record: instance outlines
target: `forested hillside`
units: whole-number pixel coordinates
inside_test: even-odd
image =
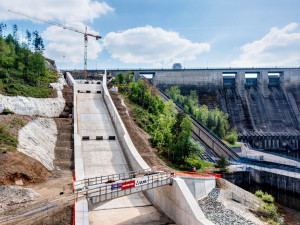
[[[46,61],[43,55],[44,45],[43,40],[37,31],[31,33],[27,31],[27,36],[26,41],[21,43],[18,39],[16,25],[14,25],[14,30],[13,34],[9,34],[5,37],[2,36],[4,24],[0,24],[0,90],[0,94],[12,96],[19,95],[29,97],[34,97],[43,98],[51,96],[53,94],[53,90],[49,86],[50,82],[55,82],[57,78],[50,75],[56,75],[56,70],[50,70],[46,65]]]

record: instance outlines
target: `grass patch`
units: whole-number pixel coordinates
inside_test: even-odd
[[[256,191],[255,195],[260,198],[263,202],[260,206],[256,209],[255,214],[259,216],[261,220],[268,223],[269,224],[279,224],[278,222],[282,216],[278,211],[278,207],[274,205],[274,200],[273,196],[267,193],[265,193],[260,190],[259,190],[257,191]]]
[[[4,154],[5,153],[8,151],[12,151],[16,149],[18,144],[18,142],[17,137],[14,136],[10,134],[6,126],[0,124],[0,148]]]
[[[236,144],[231,144],[227,141],[224,139],[222,139],[223,143],[225,143],[227,146],[232,147],[241,147],[241,143],[239,142],[234,143]]]
[[[41,80],[39,84],[37,85],[31,85],[25,82],[24,80],[17,77],[13,77],[13,75],[7,78],[3,79],[0,80],[0,94],[6,95],[9,96],[21,96],[39,98],[47,98],[51,96],[54,92],[54,91],[49,85],[49,84],[57,81],[57,78],[51,77],[46,78]]]

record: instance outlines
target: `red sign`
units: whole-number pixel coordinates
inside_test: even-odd
[[[134,180],[132,181],[125,182],[121,184],[121,190],[122,190],[135,187],[135,181]]]

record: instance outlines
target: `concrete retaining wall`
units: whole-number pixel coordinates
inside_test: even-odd
[[[273,173],[268,171],[261,171],[257,169],[250,167],[250,175],[251,181],[253,181],[260,184],[268,185],[272,187],[275,187],[282,190],[287,191],[294,193],[300,194],[300,179],[296,177],[287,176],[282,174]]]
[[[164,212],[167,216],[178,224],[188,225],[197,224],[213,224],[208,220],[206,219],[200,208],[194,198],[189,189],[183,180],[179,178],[173,180],[173,186],[166,186],[151,190],[147,191],[148,196],[149,196],[154,204]],[[110,114],[115,127],[121,145],[132,169],[136,170],[149,168],[149,167],[140,155],[133,144],[127,131],[109,94],[106,84],[107,82],[106,73],[103,78],[103,84],[104,96],[103,94],[104,101]]]
[[[55,156],[54,150],[56,145],[57,137],[57,127],[55,121],[51,118],[36,118],[35,120],[31,121],[25,126],[20,129],[18,133],[18,139],[19,141],[17,150],[35,159],[44,165],[47,169],[51,171],[55,169],[53,163]]]
[[[62,94],[63,85],[66,83],[63,77],[59,78],[57,83],[51,83],[52,88],[57,91],[57,98],[36,98],[20,96],[10,96],[0,95],[0,114],[4,109],[8,109],[19,115],[39,116],[44,117],[59,117],[65,106],[65,100]]]
[[[210,192],[216,187],[216,178],[212,177],[213,178],[205,177],[196,178],[186,177],[179,177],[184,180],[190,191],[196,200],[206,195]]]

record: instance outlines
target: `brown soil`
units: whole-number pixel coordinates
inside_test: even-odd
[[[0,185],[14,185],[16,180],[22,179],[23,183],[26,185],[30,183],[39,183],[45,181],[51,173],[39,162],[36,160],[20,152],[14,151],[15,152],[0,153]]]
[[[5,153],[0,152],[0,185],[14,185],[16,180],[22,180],[25,185],[32,183],[39,183],[45,181],[50,174],[50,173],[41,163],[30,157],[16,150]],[[33,119],[33,117],[16,115],[0,115],[0,122],[1,126],[5,126],[8,133],[13,136],[17,138],[19,130],[25,125]],[[4,146],[0,144],[0,148]],[[15,149],[13,146],[11,149]]]
[[[22,127],[21,123],[25,123],[23,124],[25,125],[29,122],[35,118],[28,116],[17,115],[13,114],[15,115],[0,115],[0,123],[1,125],[5,125],[7,130],[10,134],[15,136],[16,137],[17,137],[19,129],[23,128]]]
[[[56,91],[51,88],[53,91],[51,95],[50,94],[49,98],[57,98],[58,97],[57,92],[58,91]]]
[[[67,224],[71,225],[73,220],[73,208],[74,202],[69,202],[71,203],[64,204],[55,208],[51,209],[42,215],[38,214],[26,220],[22,220],[17,223],[13,223],[16,224],[21,225],[25,224],[36,225],[67,225]]]
[[[4,153],[0,153],[0,185],[15,185],[15,181],[22,179],[25,187],[32,189],[41,195],[34,204],[19,209],[17,207],[5,212],[9,219],[9,224],[31,224],[35,225],[40,224],[72,224],[73,204],[74,204],[72,196],[67,202],[65,197],[72,195],[73,162],[74,164],[73,152],[72,127],[73,119],[55,118],[58,130],[58,141],[70,142],[71,148],[64,147],[60,149],[56,146],[55,151],[56,160],[54,162],[56,169],[52,172],[47,170],[40,162],[16,150],[11,152]],[[35,118],[31,117],[15,115],[0,115],[0,124],[7,126],[7,131],[16,138],[19,129]],[[68,117],[72,109],[72,88],[65,88],[64,95],[67,104],[61,117]],[[51,202],[48,207],[43,205],[47,202]],[[18,213],[17,216],[12,213]],[[50,97],[57,97],[55,95]],[[58,153],[57,147],[60,151]]]
[[[174,171],[174,170],[166,166],[166,163],[158,157],[156,153],[158,152],[158,150],[154,148],[152,148],[150,143],[148,139],[150,138],[150,135],[148,134],[143,130],[134,122],[133,117],[132,109],[129,108],[131,107],[127,107],[130,116],[127,115],[126,111],[126,107],[125,107],[121,104],[121,100],[124,99],[123,96],[120,95],[116,92],[111,91],[110,94],[113,101],[125,126],[129,134],[132,141],[139,153],[145,161],[150,167],[156,166],[157,167],[162,167],[167,171]]]

